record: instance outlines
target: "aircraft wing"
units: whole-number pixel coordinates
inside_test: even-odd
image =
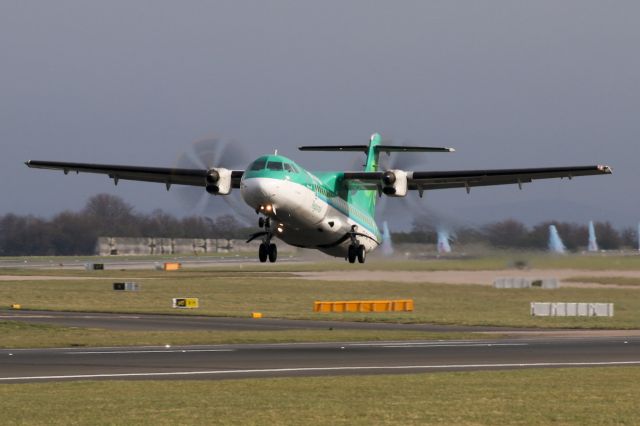
[[[592,166],[564,167],[538,168],[512,169],[478,170],[444,171],[406,171],[407,189],[420,191],[464,187],[468,192],[471,187],[516,184],[521,185],[538,179],[565,178],[569,179],[578,176],[612,174],[611,167],[602,165]],[[390,171],[381,171],[379,172],[344,172],[343,180],[358,182],[363,189],[381,188]]]
[[[206,187],[206,178],[211,170],[203,169],[161,168],[155,167],[78,163],[30,160],[25,163],[28,167],[45,169],[62,170],[66,175],[70,172],[104,174],[111,178],[117,184],[119,180],[128,180],[163,183],[169,188],[173,184]],[[241,179],[244,172],[241,170],[233,170],[231,173],[231,188],[239,188]]]

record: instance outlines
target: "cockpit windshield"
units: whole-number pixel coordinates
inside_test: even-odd
[[[283,163],[280,161],[269,161],[267,164],[267,168],[268,170],[277,171],[282,171],[283,169]]]
[[[287,172],[294,173],[298,173],[298,171],[296,167],[293,164],[289,163],[284,163],[284,168]]]
[[[250,171],[257,171],[265,169],[266,161],[265,159],[258,159],[251,164],[249,168]]]

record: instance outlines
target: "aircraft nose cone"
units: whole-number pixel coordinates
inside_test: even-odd
[[[243,184],[241,191],[242,196],[247,203],[256,209],[261,205],[269,204],[273,203],[278,193],[278,183],[272,179],[253,178],[255,179],[247,179]]]

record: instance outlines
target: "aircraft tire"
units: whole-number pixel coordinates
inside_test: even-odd
[[[262,243],[259,247],[259,259],[261,263],[267,262],[266,261],[268,256],[268,247],[266,244]]]
[[[364,245],[359,245],[357,248],[357,256],[358,262],[362,264],[365,263],[366,257],[366,251]]]
[[[351,245],[350,245],[348,249],[348,262],[354,264],[357,256],[357,249],[355,246]]]
[[[260,217],[258,221],[258,224],[259,228],[263,228],[265,224],[265,221],[263,217]]]
[[[268,248],[268,257],[270,262],[272,263],[276,262],[277,258],[277,246],[274,244],[270,244]]]

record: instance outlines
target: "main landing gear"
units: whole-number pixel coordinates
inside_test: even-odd
[[[271,222],[270,218],[266,218],[260,217],[258,224],[260,228],[264,228],[264,236],[262,242],[259,247],[258,256],[261,263],[265,263],[267,259],[272,263],[276,262],[277,258],[277,247],[274,243],[270,243],[273,236],[273,232],[271,228]]]
[[[347,260],[353,264],[357,259],[359,263],[364,263],[366,259],[366,251],[364,245],[360,244],[359,240],[357,238],[357,226],[353,225],[351,229],[350,236],[351,243],[348,248]]]

